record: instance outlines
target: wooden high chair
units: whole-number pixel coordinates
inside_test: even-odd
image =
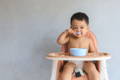
[[[52,71],[51,80],[61,80],[60,77],[62,67],[63,69],[64,64],[64,60],[68,61],[70,60],[85,61],[96,61],[96,67],[97,69],[100,73],[100,80],[108,80],[108,77],[106,65],[106,60],[109,59],[110,59],[110,55],[106,53],[101,53],[98,55],[84,56],[79,57],[71,56],[62,55],[67,53],[65,52],[68,52],[67,44],[64,45],[62,45],[62,50],[61,50],[62,52],[49,53],[49,54],[46,58],[50,60],[53,60],[53,64]],[[93,43],[94,47],[96,50],[96,52],[98,52],[97,43],[96,37],[95,37],[94,33],[93,33],[89,30],[85,36],[91,39]],[[85,76],[82,76],[78,78],[77,78],[73,76],[72,79],[73,80],[88,80],[88,79],[87,75],[83,75]]]
[[[46,58],[50,60],[53,60],[52,72],[51,79],[49,80],[62,80],[60,79],[61,77],[60,78],[61,71],[60,70],[63,66],[62,67],[63,61],[75,60],[78,61],[99,61],[99,64],[96,66],[99,67],[98,70],[100,73],[100,80],[109,80],[108,77],[106,64],[106,60],[110,59],[112,57],[107,53],[99,53],[99,55],[93,55],[81,56],[77,57],[79,56],[75,57],[77,56],[73,56],[61,55],[66,53],[62,52],[58,52],[56,53],[49,53],[49,54]],[[77,78],[73,76],[72,80],[88,80],[88,79],[87,75],[85,75]]]

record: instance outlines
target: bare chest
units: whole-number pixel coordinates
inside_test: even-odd
[[[89,39],[86,38],[82,38],[78,39],[70,38],[68,45],[68,48],[89,48]]]

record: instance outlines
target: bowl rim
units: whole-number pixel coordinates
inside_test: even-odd
[[[70,50],[89,50],[86,48],[70,48]]]

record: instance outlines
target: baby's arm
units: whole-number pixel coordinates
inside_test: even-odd
[[[60,35],[57,40],[57,43],[61,45],[62,45],[68,42],[69,40],[69,34],[67,29],[66,31],[65,31],[62,33]]]
[[[74,33],[74,32],[71,28],[69,29],[68,29],[62,33],[61,34],[58,38],[57,41],[58,44],[63,45],[67,43],[69,41],[70,35]]]
[[[91,53],[95,53],[97,51],[91,39],[90,39],[89,43],[90,41],[89,46],[89,52]]]

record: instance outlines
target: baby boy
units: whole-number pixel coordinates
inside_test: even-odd
[[[89,20],[88,16],[84,13],[80,12],[73,14],[71,18],[71,27],[63,32],[58,38],[57,40],[58,44],[63,45],[67,44],[68,46],[67,45],[68,49],[68,53],[70,53],[70,48],[84,48],[88,49],[88,53],[95,53],[96,50],[95,50],[92,40],[85,36],[88,31],[89,25]],[[99,80],[99,74],[96,68],[94,63],[92,62],[88,62],[84,63],[84,68],[83,68],[86,73],[88,74],[89,80]],[[71,80],[72,78],[73,71],[74,71],[77,64],[74,62],[69,61],[69,62],[66,63],[63,70],[62,76],[62,80]]]

